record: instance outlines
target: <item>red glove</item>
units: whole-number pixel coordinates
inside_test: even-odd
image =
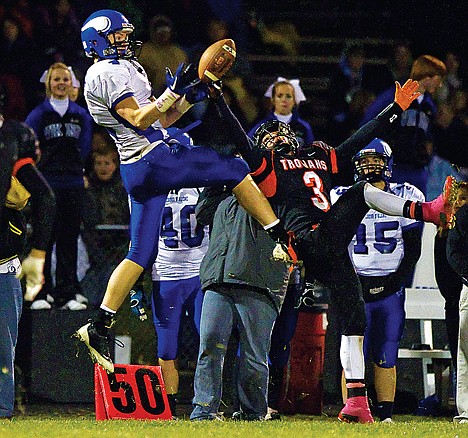
[[[418,90],[419,84],[417,81],[413,81],[412,79],[408,79],[402,87],[398,81],[395,82],[396,88],[394,101],[405,111],[417,97],[421,94]]]

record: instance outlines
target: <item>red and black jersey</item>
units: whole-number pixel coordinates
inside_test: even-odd
[[[269,150],[253,148],[246,158],[251,168],[253,177],[258,186],[269,200],[278,217],[282,219],[286,229],[294,231],[297,236],[300,231],[308,230],[315,224],[319,223],[323,216],[330,208],[331,204],[329,194],[332,187],[332,174],[338,172],[335,150],[322,142],[315,142],[308,147],[307,153],[300,157],[279,154]],[[254,170],[251,166],[255,163],[260,163]]]

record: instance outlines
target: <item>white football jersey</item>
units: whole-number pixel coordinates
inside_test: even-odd
[[[122,161],[138,156],[138,152],[142,150],[152,143],[156,143],[168,136],[159,121],[154,122],[150,127],[143,131],[134,127],[128,122],[118,116],[115,110],[115,105],[126,97],[134,96],[140,107],[151,104],[152,90],[145,71],[136,60],[102,60],[92,65],[88,70],[85,77],[84,96],[90,113],[97,124],[106,128],[115,141],[120,157]]]
[[[350,256],[358,274],[365,276],[385,276],[397,270],[404,255],[404,244],[401,230],[417,222],[413,219],[390,216],[371,209],[360,224],[348,248]],[[389,192],[402,198],[414,201],[425,201],[424,195],[417,187],[407,183],[389,183]],[[335,187],[331,193],[331,199],[334,204],[340,196],[347,191],[349,187]]]
[[[202,227],[198,225],[195,216],[195,207],[201,190],[194,188],[184,188],[177,191],[170,191],[166,202],[161,225],[158,254],[152,270],[152,277],[154,281],[165,280],[185,279],[199,275],[199,268],[202,260],[208,248],[209,240],[209,233],[208,226]]]

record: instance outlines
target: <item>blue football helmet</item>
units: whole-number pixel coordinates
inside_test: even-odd
[[[130,59],[135,58],[135,51],[141,47],[141,42],[132,40],[130,35],[134,32],[134,27],[122,13],[112,10],[99,10],[90,15],[84,23],[81,29],[81,37],[83,46],[86,56],[93,58],[106,59]],[[127,33],[128,37],[126,41],[117,43],[110,41],[109,36],[119,31]]]
[[[376,138],[354,156],[352,160],[354,167],[354,177],[356,181],[361,181],[361,180],[370,182],[378,180],[383,180],[388,182],[392,175],[393,156],[390,146],[384,141],[378,138]],[[377,157],[382,160],[382,164],[378,164],[362,163],[362,157]]]
[[[257,147],[265,149],[273,150],[280,153],[287,154],[291,152],[295,155],[299,149],[299,144],[295,134],[290,125],[275,119],[273,119],[263,123],[258,127],[253,136],[253,140]]]

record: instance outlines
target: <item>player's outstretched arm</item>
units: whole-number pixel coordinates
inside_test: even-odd
[[[398,126],[401,115],[420,94],[417,90],[419,86],[419,82],[408,79],[402,87],[397,81],[396,84],[394,102],[388,106],[378,115],[364,125],[351,136],[335,149],[338,163],[338,169],[348,165],[354,155],[376,137],[384,136],[387,131]]]
[[[223,126],[225,126],[225,130],[229,133],[230,138],[237,149],[242,155],[246,152],[252,149],[252,143],[238,120],[229,107],[222,92],[221,85],[218,83],[214,83],[210,85],[211,90],[209,95],[214,102],[217,110],[217,114],[219,117]]]
[[[188,65],[181,63],[174,74],[168,69],[166,71],[166,81],[168,86],[164,92],[150,104],[143,107],[140,107],[136,99],[132,96],[126,98],[119,102],[115,107],[116,112],[133,126],[139,129],[145,130],[158,119],[165,129],[173,124],[195,103],[207,97],[207,92],[198,87],[200,81],[196,76],[196,72],[191,64]]]

